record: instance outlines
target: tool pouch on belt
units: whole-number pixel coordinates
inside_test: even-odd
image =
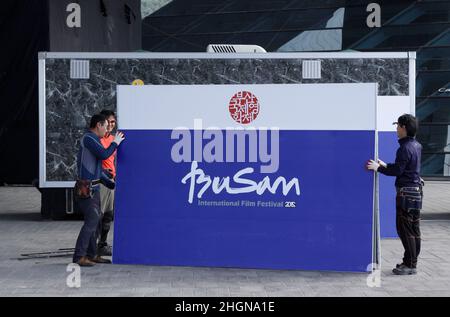
[[[74,190],[75,194],[76,197],[82,199],[92,198],[93,197],[92,188],[92,181],[90,180],[77,180],[75,184]]]
[[[400,188],[398,195],[399,195],[400,199],[401,208],[406,211],[409,212],[413,209],[419,210],[422,209],[422,192],[421,188],[415,187],[402,187],[404,188]]]

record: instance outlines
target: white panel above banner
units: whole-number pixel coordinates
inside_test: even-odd
[[[245,127],[274,127],[285,130],[375,130],[377,83],[356,83],[354,84],[282,84],[240,85],[153,85],[139,86],[121,85],[117,86],[118,112],[119,129],[138,129],[163,130],[181,127],[192,129],[203,129],[207,127],[228,128]],[[202,127],[194,126],[194,119],[202,119]],[[133,107],[133,111],[121,108],[123,104]],[[368,94],[374,98],[367,98]]]

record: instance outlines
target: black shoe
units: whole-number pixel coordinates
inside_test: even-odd
[[[393,274],[398,275],[413,275],[417,274],[417,272],[416,268],[411,268],[407,266],[402,263],[403,264],[397,265],[397,267],[393,269]]]
[[[112,256],[112,247],[108,245],[103,245],[105,246],[98,247],[97,254],[100,256]]]

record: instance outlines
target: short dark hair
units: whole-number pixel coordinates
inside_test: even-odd
[[[418,129],[418,124],[417,119],[413,116],[409,114],[402,114],[398,119],[398,124],[405,127],[407,132],[407,135],[411,137],[415,137]]]
[[[105,115],[101,114],[97,114],[93,115],[90,121],[90,128],[92,129],[96,127],[99,122],[103,124],[106,122],[107,118]]]
[[[103,115],[107,118],[111,116],[114,116],[112,117],[116,118],[115,112],[111,110],[105,109],[103,110],[99,113]]]

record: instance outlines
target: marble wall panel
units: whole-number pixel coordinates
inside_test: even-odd
[[[129,84],[136,79],[141,79],[146,84],[160,85],[195,84],[253,84],[326,83],[356,83],[379,82],[379,95],[405,96],[409,94],[408,80],[409,64],[408,59],[382,59],[378,58],[362,59],[322,59],[322,78],[313,80],[302,78],[302,59],[296,59],[94,59],[90,59],[90,79],[70,79],[70,59],[57,59],[47,58],[46,66],[46,181],[73,181],[76,177],[76,158],[80,138],[87,128],[91,116],[103,109],[116,109],[116,84]]]

